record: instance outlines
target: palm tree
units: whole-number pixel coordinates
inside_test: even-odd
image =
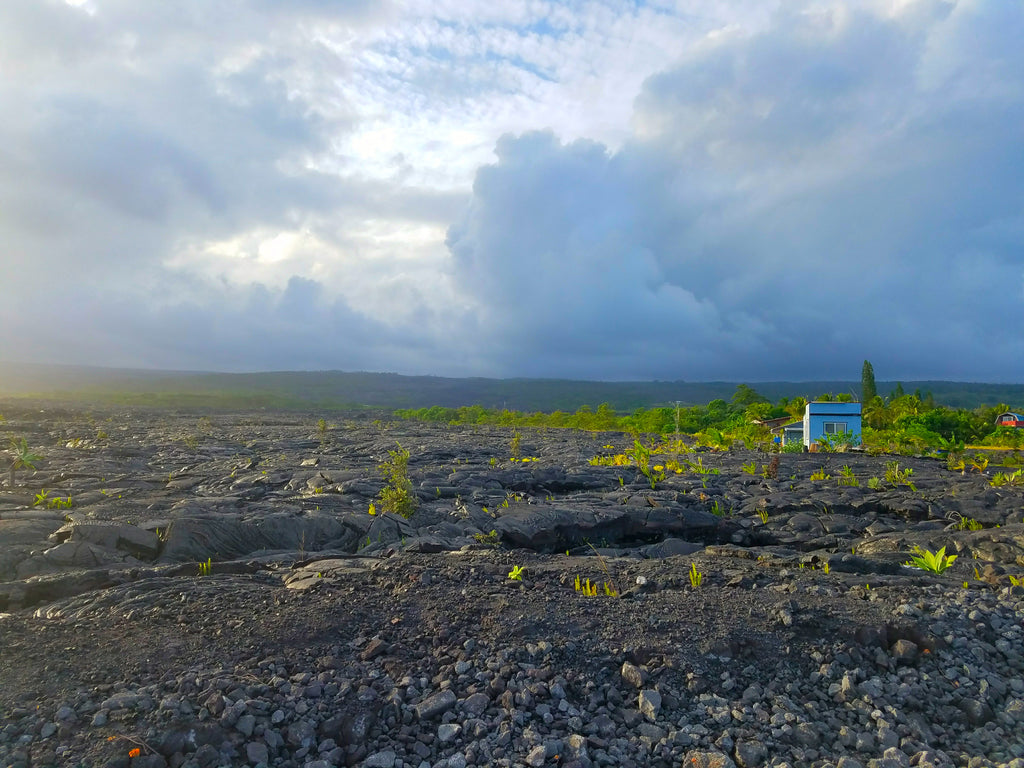
[[[12,437],[10,441],[9,453],[12,457],[10,468],[9,487],[13,489],[15,482],[15,473],[17,469],[24,468],[28,468],[35,469],[35,463],[42,459],[42,456],[35,454],[29,450],[26,439],[22,437],[20,443]]]

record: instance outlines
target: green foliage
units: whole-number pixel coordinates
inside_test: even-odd
[[[840,469],[840,477],[838,480],[838,485],[843,486],[855,487],[859,485],[859,483],[852,470],[849,466],[845,465]]]
[[[870,403],[877,395],[877,389],[873,367],[869,361],[865,360],[862,367],[861,393],[862,403]]]
[[[703,464],[702,457],[698,456],[696,460],[685,462],[688,468],[697,474],[706,476],[709,475],[720,475],[720,469],[707,466]]]
[[[827,475],[823,467],[818,470],[814,472],[810,475],[810,481],[821,481],[831,479],[831,475]]]
[[[756,463],[753,461],[751,461],[742,465],[741,470],[745,473],[753,476],[756,472]]]
[[[960,516],[956,523],[957,530],[964,531],[974,531],[983,529],[983,525],[974,518]]]
[[[997,473],[990,479],[990,485],[994,487],[1009,486],[1020,486],[1024,485],[1024,473],[1019,469],[1011,473]]]
[[[911,491],[916,491],[916,487],[909,479],[913,473],[913,469],[908,467],[901,470],[898,461],[891,461],[886,463],[885,480],[894,487],[905,485],[909,487]]]
[[[576,592],[580,592],[587,596],[597,596],[597,589],[596,584],[592,585],[588,577],[584,582],[578,574],[575,578],[574,586]]]
[[[511,457],[513,461],[520,459],[521,455],[521,436],[517,428],[513,433],[510,444]]]
[[[417,500],[412,491],[412,482],[408,473],[409,452],[396,442],[397,449],[388,451],[388,459],[378,467],[387,483],[378,495],[379,506],[383,512],[389,512],[408,518],[414,513],[417,505]]]
[[[732,434],[724,430],[713,427],[709,427],[698,435],[698,443],[709,447],[717,451],[725,451],[730,449],[735,441]]]
[[[942,573],[954,563],[957,558],[957,555],[945,555],[945,546],[934,553],[916,546],[911,553],[911,560],[904,564],[938,574]]]
[[[700,587],[704,578],[704,574],[698,570],[695,564],[691,562],[689,573],[689,578],[692,589],[696,589]]]
[[[846,452],[851,448],[859,444],[860,441],[851,430],[846,432],[822,435],[817,442],[820,450],[827,453]]]
[[[870,477],[867,482],[868,487],[873,490],[877,490],[881,488],[882,480],[878,477]]]
[[[629,415],[619,414],[606,402],[595,409],[584,405],[573,412],[525,412],[470,406],[458,408],[435,407],[394,411],[399,418],[454,424],[485,424],[513,427],[542,427],[621,431],[636,434],[686,434],[698,436],[699,442],[716,450],[726,450],[739,441],[749,448],[761,448],[770,439],[766,430],[752,421],[789,415],[797,419],[802,417],[807,402],[804,396],[784,397],[774,406],[747,385],[740,385],[730,400],[714,399],[703,406],[661,406],[637,409]],[[968,410],[936,405],[934,399],[920,393],[906,394],[898,386],[888,399],[878,396],[864,397],[862,443],[870,454],[926,455],[935,451],[954,452],[966,442],[1016,449],[1024,447],[1024,429],[996,428],[994,421],[996,414],[1012,408],[1003,404]],[[821,445],[824,450],[843,451],[853,444],[852,436],[831,436]],[[783,452],[802,452],[804,447],[798,442],[784,447]],[[852,399],[848,393],[827,394],[830,399],[844,401]],[[1002,393],[1005,389],[990,384],[987,392]]]
[[[520,581],[522,580],[522,575],[524,572],[524,567],[522,566],[515,565],[512,569],[508,574],[508,578],[511,580]]]
[[[651,449],[643,445],[639,440],[635,440],[633,450],[627,452],[627,455],[637,468],[647,479],[653,491],[656,487],[656,483],[665,479],[664,468],[658,469],[651,466]]]
[[[198,563],[199,576],[208,576],[212,574],[212,558],[208,558],[207,561]]]
[[[498,547],[500,543],[500,536],[498,535],[496,530],[492,530],[488,533],[478,533],[473,535],[473,537],[477,542],[487,546]]]
[[[15,476],[16,470],[24,468],[36,470],[36,463],[44,457],[31,451],[28,447],[26,438],[22,437],[19,443],[13,436],[9,440],[8,453],[11,459],[9,470],[9,487],[13,488],[15,484]]]

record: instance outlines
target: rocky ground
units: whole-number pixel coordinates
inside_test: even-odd
[[[0,437],[23,436],[43,459],[0,490],[0,766],[220,766],[455,768],[462,766],[1024,766],[1024,588],[1011,582],[1024,575],[1024,488],[989,484],[1000,466],[962,475],[936,460],[842,454],[781,456],[775,473],[769,456],[753,452],[656,454],[653,462],[681,462],[654,486],[633,468],[589,464],[633,445],[628,435],[525,430],[514,463],[511,429],[438,427],[355,416],[317,428],[318,414],[191,414],[63,410],[6,403]],[[378,467],[398,441],[408,450],[418,509],[409,519],[367,512],[383,483]],[[902,566],[914,545],[960,555],[941,576]],[[594,597],[575,590],[577,577],[598,587]]]

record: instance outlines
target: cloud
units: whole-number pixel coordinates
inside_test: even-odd
[[[1024,370],[1019,324],[1024,297],[1021,52],[1024,13],[1011,4],[982,0],[845,3],[816,1],[702,3],[620,0],[412,0],[408,2],[235,0],[164,5],[121,0],[0,2],[0,260],[0,322],[11,340],[0,353],[5,359],[240,370],[267,368],[370,368],[415,373],[689,379],[854,376],[865,356],[883,377],[1020,379]]]
[[[562,144],[549,133],[506,137],[498,143],[498,162],[477,172],[472,205],[448,234],[461,286],[489,299],[482,304],[482,324],[496,341],[494,360],[503,369],[603,378],[809,378],[843,374],[866,356],[894,376],[1018,379],[1024,374],[1024,345],[1017,330],[1024,305],[1020,289],[1024,263],[1017,238],[1024,220],[1021,185],[1024,104],[1007,77],[1009,61],[1024,58],[1007,43],[1014,27],[986,17],[1003,13],[998,4],[975,4],[967,14],[928,4],[889,17],[839,6],[825,12],[782,10],[767,29],[753,36],[725,36],[695,50],[673,68],[648,79],[636,103],[636,136],[617,151],[581,141]],[[957,65],[936,62],[938,40],[970,41],[953,49]],[[957,86],[967,71],[991,76],[964,89]]]

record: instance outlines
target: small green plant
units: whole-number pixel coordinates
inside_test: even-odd
[[[47,500],[47,509],[69,509],[73,507],[73,501],[70,495],[65,498],[57,497],[51,498]]]
[[[592,583],[589,578],[582,580],[577,574],[574,584],[575,591],[590,597],[594,597],[598,595],[598,585],[596,582]],[[618,597],[618,593],[613,583],[606,581],[602,585],[602,590],[605,595],[609,597]]]
[[[994,487],[1011,486],[1017,486],[1024,485],[1024,472],[1019,469],[1011,473],[997,473],[990,479],[990,485]]]
[[[760,508],[758,511],[758,515],[762,523],[763,524],[767,524],[769,519],[769,514],[766,508]]]
[[[498,462],[497,458],[495,457],[491,457],[489,461],[489,464],[492,468],[497,466]]]
[[[212,573],[212,558],[208,558],[208,560],[204,562],[200,562],[198,566],[199,571],[198,576],[210,576]]]
[[[587,596],[597,596],[597,588],[596,584],[591,584],[589,577],[584,581],[581,580],[579,574],[575,578],[574,588],[576,592],[580,592]]]
[[[877,490],[881,488],[882,482],[879,477],[871,477],[867,482],[867,484],[870,489]]]
[[[1024,576],[1019,577],[1015,577],[1012,575],[1008,575],[1008,579],[1009,579],[1012,586],[1024,586]]]
[[[388,451],[388,459],[378,467],[387,482],[378,495],[378,499],[382,511],[397,514],[405,518],[410,518],[415,511],[417,504],[416,498],[412,492],[412,482],[408,473],[409,452],[402,447],[400,443],[396,443],[397,449]]]
[[[514,460],[520,459],[521,455],[521,435],[517,429],[513,431],[510,443],[511,458]]]
[[[32,506],[46,505],[47,503],[48,492],[43,488],[39,493],[35,494],[34,499]]]
[[[642,444],[639,439],[635,439],[633,450],[626,453],[630,460],[634,463],[641,474],[645,476],[650,484],[652,490],[656,489],[656,483],[665,480],[664,466],[651,466],[651,450]]]
[[[957,558],[957,555],[945,555],[945,546],[934,553],[928,550],[925,550],[916,545],[910,554],[912,559],[903,565],[915,567],[933,573],[940,574],[952,565]]]
[[[822,567],[823,572],[827,575],[830,574],[830,565],[828,561],[825,561]]]
[[[956,523],[956,528],[960,531],[974,531],[983,529],[983,524],[973,518],[960,516]]]
[[[971,458],[970,462],[972,470],[977,471],[979,474],[983,474],[989,463],[989,457],[980,454],[976,454]]]
[[[319,440],[322,446],[327,443],[327,437],[328,425],[325,419],[320,418],[317,423],[317,432]]]
[[[840,477],[838,480],[838,485],[843,486],[857,487],[859,483],[852,470],[849,466],[845,465],[840,469]]]
[[[891,461],[886,464],[885,480],[895,488],[901,485],[906,485],[912,491],[916,491],[916,487],[909,479],[913,473],[913,469],[908,467],[901,470],[898,461]]]
[[[756,471],[756,463],[752,461],[742,465],[741,470],[745,473],[750,475],[754,475]]]
[[[689,580],[692,588],[696,589],[700,587],[704,579],[704,575],[702,572],[698,571],[695,563],[691,563],[689,574]]]
[[[371,516],[376,516],[377,512],[375,504],[371,501],[369,504],[368,510],[368,514]]]
[[[9,447],[8,452],[11,457],[11,461],[9,469],[9,487],[14,489],[15,483],[15,474],[18,469],[26,468],[36,470],[36,462],[40,461],[43,457],[31,451],[28,447],[25,436],[18,442],[15,438],[11,437],[9,441]]]
[[[199,441],[198,437],[193,434],[188,434],[181,438],[183,442],[187,448],[191,451],[195,451],[198,449]]]
[[[1024,456],[1018,451],[1013,452],[1015,453],[1006,456],[1003,461],[1003,466],[1009,468],[1020,468],[1024,467]]]
[[[698,456],[695,461],[686,461],[686,464],[690,470],[697,474],[705,476],[712,475],[720,475],[720,469],[709,467],[703,464],[702,457]]]
[[[831,476],[826,473],[823,467],[818,470],[814,472],[810,476],[810,481],[821,481],[831,479]]]
[[[500,538],[496,530],[492,530],[488,533],[478,533],[473,535],[473,538],[479,543],[487,546],[496,547],[500,545]]]
[[[516,565],[512,567],[512,570],[508,573],[508,577],[510,580],[521,581],[522,579],[522,575],[524,571],[524,567]]]
[[[719,500],[717,499],[712,502],[711,509],[710,508],[711,513],[717,517],[723,517],[727,516],[728,512],[725,507],[725,505]]]

